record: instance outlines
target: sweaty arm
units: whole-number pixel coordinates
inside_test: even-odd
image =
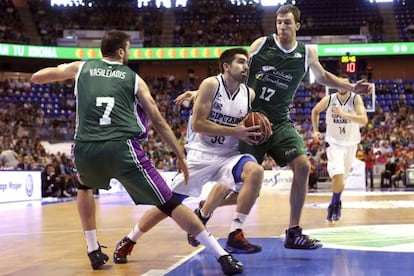
[[[142,78],[137,75],[138,81],[138,91],[136,95],[144,110],[144,111],[151,121],[153,126],[172,150],[176,154],[177,158],[185,159],[185,156],[170,126],[162,116],[153,98],[147,85]]]
[[[355,84],[349,83],[346,79],[340,78],[329,72],[324,69],[320,63],[316,49],[314,47],[307,45],[307,53],[308,65],[312,71],[315,76],[316,81],[320,84],[333,88],[350,91],[354,92],[358,94],[370,94],[373,86],[364,80],[358,80]]]
[[[368,119],[365,107],[362,98],[358,95],[356,95],[355,99],[354,106],[356,113],[357,114],[353,114],[343,111],[342,109],[333,107],[333,112],[344,118],[348,119],[354,123],[361,125],[359,126],[363,126],[368,123]]]
[[[69,63],[61,64],[56,67],[50,67],[44,68],[38,71],[31,76],[31,81],[36,84],[41,84],[65,80],[70,79],[75,79],[79,69],[83,62],[81,61],[77,61]]]
[[[250,46],[250,47],[248,51],[250,57],[258,50],[265,41],[266,37],[264,36],[262,37],[260,37],[255,40]]]
[[[147,85],[143,79],[137,75],[138,81],[138,91],[136,91],[136,96],[139,101],[140,102],[145,113],[151,121],[154,128],[167,144],[177,157],[177,168],[179,172],[181,171],[184,175],[185,182],[188,182],[189,175],[188,168],[185,162],[185,155],[183,150],[179,144],[170,126],[167,122],[162,116],[153,98]]]

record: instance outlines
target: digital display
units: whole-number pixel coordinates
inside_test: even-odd
[[[357,69],[357,63],[356,65],[357,60],[356,56],[347,54],[348,55],[342,56],[341,57],[342,71],[348,74],[352,74],[356,73]]]

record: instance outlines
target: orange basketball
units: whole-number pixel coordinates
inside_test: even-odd
[[[262,134],[261,136],[251,136],[254,140],[258,141],[258,144],[261,144],[267,141],[270,137],[272,133],[272,126],[267,116],[262,113],[258,112],[252,112],[247,114],[244,120],[244,124],[246,127],[255,126],[260,126],[259,132],[263,133]]]

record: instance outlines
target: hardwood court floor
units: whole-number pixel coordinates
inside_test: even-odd
[[[109,247],[104,250],[112,259],[98,271],[92,270],[86,253],[86,246],[76,208],[76,202],[72,201],[54,204],[25,206],[14,207],[8,204],[0,204],[0,240],[1,248],[0,275],[141,275],[159,269],[165,269],[175,264],[196,250],[187,244],[185,233],[170,219],[163,221],[139,240],[127,264],[117,265],[112,262],[113,245],[129,232],[130,228],[148,207],[144,206],[134,206],[127,195],[107,195],[96,198],[98,219],[98,238],[101,244]],[[346,226],[390,224],[412,224],[414,220],[414,193],[408,192],[380,193],[376,192],[358,193],[349,193],[345,192],[343,196],[343,209],[341,221],[334,225],[325,223],[326,206],[330,199],[330,193],[309,193],[302,215],[302,227],[307,230]],[[247,237],[273,237],[282,235],[288,223],[289,215],[289,193],[284,191],[263,190],[246,223],[244,231]],[[227,236],[234,209],[233,205],[217,209],[207,226],[216,238],[222,238]],[[194,207],[194,203],[190,202],[189,206]]]

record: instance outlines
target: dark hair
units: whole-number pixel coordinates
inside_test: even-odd
[[[300,22],[301,10],[300,12],[299,8],[291,4],[286,4],[288,5],[282,5],[276,12],[276,19],[278,15],[281,14],[286,15],[284,14],[292,13],[294,17],[296,23]]]
[[[116,51],[121,48],[125,50],[126,50],[127,42],[130,41],[130,35],[122,31],[116,30],[112,30],[108,32],[107,32],[102,39],[101,44],[101,50],[102,56],[112,57],[116,57]]]
[[[232,49],[227,49],[223,52],[222,53],[219,58],[219,64],[220,72],[224,74],[224,70],[223,65],[225,63],[229,64],[233,61],[236,54],[246,55],[244,56],[248,57],[248,52],[246,49],[242,48],[230,48]]]

